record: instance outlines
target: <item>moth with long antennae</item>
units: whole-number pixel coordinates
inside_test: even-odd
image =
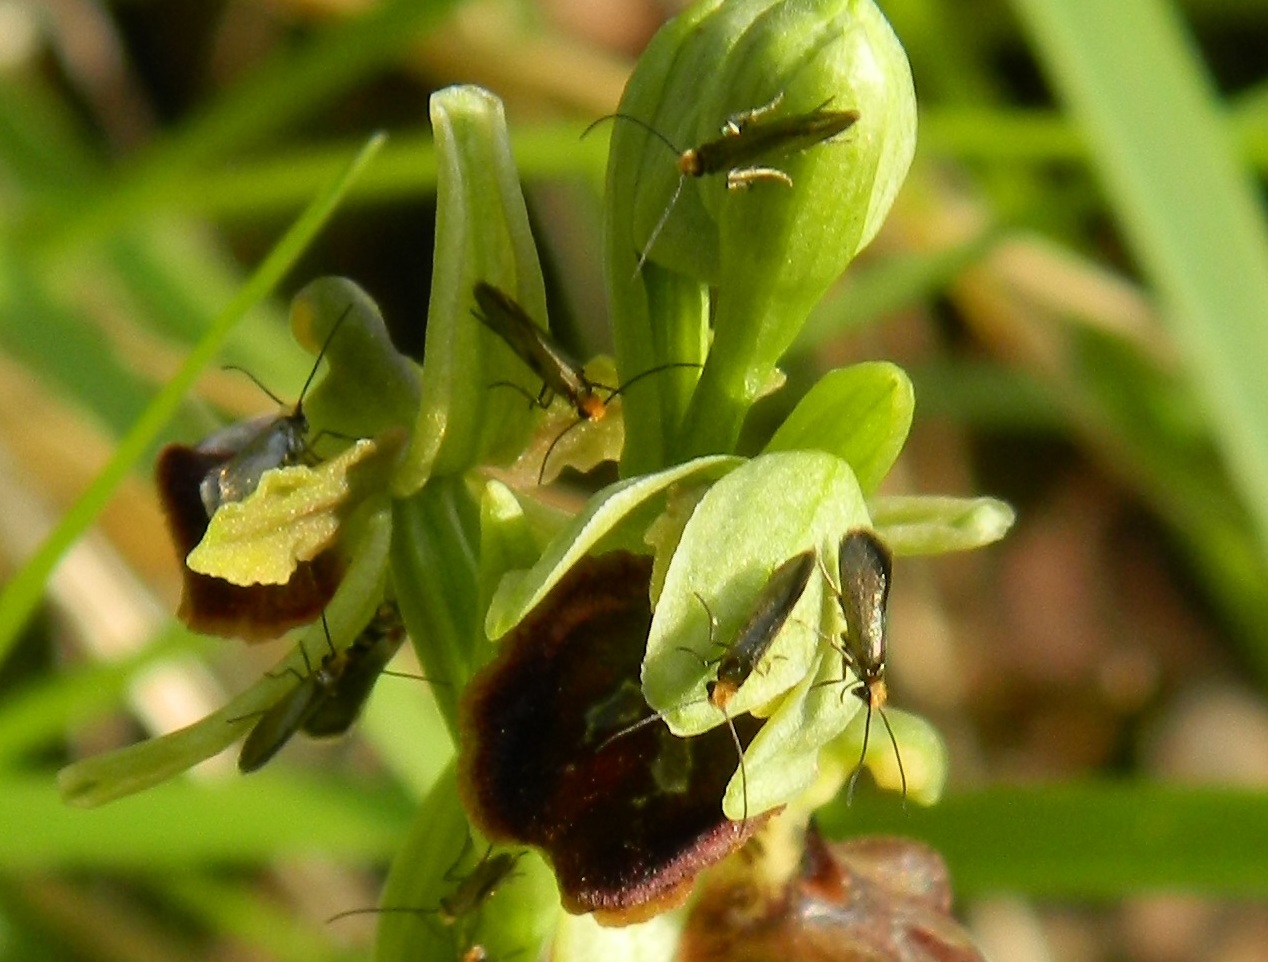
[[[199,452],[232,451],[231,456],[206,473],[199,485],[199,495],[210,518],[222,504],[243,500],[257,488],[263,475],[271,469],[300,463],[311,452],[307,438],[309,423],[302,405],[330,345],[354,305],[349,304],[332,327],[321,347],[293,409],[287,414],[268,415],[231,425],[205,439],[194,449]],[[248,373],[244,372],[271,398],[283,407],[285,403]]]
[[[442,924],[449,926],[480,909],[513,874],[517,863],[524,853],[499,852],[493,855],[491,847],[470,872],[463,876],[454,876],[453,871],[462,862],[472,845],[469,835],[457,860],[445,873],[445,880],[458,882],[449,893],[441,897],[435,909],[429,909],[407,906],[370,907],[345,910],[329,918],[328,923],[351,916],[367,914],[400,913],[437,916]]]
[[[719,659],[716,677],[705,685],[707,701],[723,715],[738,756],[743,794],[743,823],[748,821],[747,778],[743,756],[744,750],[728,710],[729,704],[763,660],[783,628],[804,592],[816,563],[814,550],[807,550],[788,559],[773,571],[747,619]],[[660,714],[654,714],[610,736],[601,743],[598,751],[614,740],[661,719]],[[716,622],[704,599],[697,596],[709,617],[711,639]]]
[[[678,181],[665,209],[653,229],[639,257],[633,274],[638,275],[669,218],[688,178],[697,178],[725,172],[728,190],[744,190],[761,181],[772,181],[791,188],[794,182],[788,173],[776,167],[758,163],[761,158],[794,154],[837,137],[855,124],[861,116],[857,110],[828,110],[829,98],[810,111],[772,118],[784,98],[782,91],[768,104],[732,115],[722,127],[720,136],[694,147],[680,148],[661,132],[641,118],[619,111],[593,121],[582,134],[583,139],[602,121],[620,119],[634,123],[662,142],[677,156]]]
[[[843,670],[848,670],[858,681],[849,691],[863,702],[867,710],[861,755],[848,783],[847,802],[852,801],[854,790],[866,760],[873,711],[879,713],[895,752],[904,799],[908,788],[897,741],[884,710],[889,698],[885,681],[887,604],[891,581],[892,559],[890,551],[874,532],[866,528],[857,528],[846,533],[840,543],[838,561],[840,586],[832,585],[846,624],[840,643]]]
[[[358,717],[380,674],[402,644],[406,633],[396,604],[385,603],[347,649],[339,652],[335,649],[322,615],[329,652],[315,668],[309,663],[307,652],[302,649],[307,670],[305,674],[289,669],[298,679],[298,684],[263,713],[245,740],[239,755],[238,766],[243,773],[256,771],[270,760],[296,732],[301,730],[312,737],[329,737],[344,733]]]
[[[564,396],[579,418],[553,439],[544,456],[538,478],[539,484],[544,478],[550,455],[565,436],[581,424],[602,419],[611,401],[647,376],[672,368],[701,368],[700,364],[693,362],[671,362],[640,373],[619,386],[613,387],[596,382],[587,377],[583,370],[528,314],[515,300],[495,286],[481,280],[474,285],[473,293],[477,307],[471,313],[485,326],[504,341],[543,383],[541,390],[535,397],[511,382],[498,382],[498,386],[508,386],[525,394],[531,403],[545,409],[555,395]]]

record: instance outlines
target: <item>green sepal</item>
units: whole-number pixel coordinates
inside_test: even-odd
[[[501,100],[475,86],[455,86],[437,92],[431,99],[431,116],[438,161],[436,236],[422,378],[422,399],[411,447],[393,485],[398,496],[415,492],[432,474],[455,475],[478,463],[508,461],[526,444],[534,411],[524,396],[535,397],[542,388],[512,351],[472,316],[474,283],[483,280],[509,293],[540,325],[546,320],[544,284],[511,151]],[[492,385],[517,384],[523,392]]]
[[[1015,521],[1015,512],[1007,503],[991,497],[964,498],[937,496],[883,496],[870,499],[869,506],[875,527],[896,556],[927,555],[968,550],[989,545],[1003,538]]]
[[[850,464],[864,493],[869,495],[876,490],[897,459],[909,432],[914,410],[914,393],[910,380],[901,368],[889,362],[866,362],[830,372],[818,381],[800,401],[765,447],[766,452],[786,450],[819,450],[833,454]]]
[[[384,509],[366,518],[352,561],[325,613],[331,640],[327,640],[326,629],[320,620],[304,630],[295,649],[244,692],[235,697],[216,712],[183,729],[67,766],[57,776],[62,797],[69,803],[89,808],[149,788],[181,773],[224,749],[254,725],[260,714],[296,685],[296,674],[306,673],[315,653],[327,653],[332,642],[338,651],[352,643],[383,597],[388,551],[392,533],[392,515]]]
[[[769,117],[795,117],[818,108],[859,111],[860,119],[846,132],[790,156],[773,149],[771,155],[736,161],[736,167],[767,164],[788,174],[794,186],[761,180],[746,190],[728,190],[725,171],[685,181],[650,258],[716,292],[713,316],[714,338],[709,360],[682,427],[676,453],[684,456],[733,450],[743,418],[822,293],[875,234],[908,170],[915,144],[915,101],[909,66],[900,44],[875,5],[867,0],[738,0],[696,6],[660,31],[632,76],[619,109],[658,130],[680,150],[717,139],[727,119],[781,100]],[[609,161],[606,254],[621,373],[634,369],[624,352],[638,342],[668,344],[671,333],[632,274],[637,258],[681,182],[674,157],[665,144],[638,124],[617,119]]]
[[[525,849],[513,871],[486,902],[446,926],[435,913],[441,899],[452,893],[487,850],[487,844],[474,835],[458,797],[456,773],[452,764],[424,799],[390,869],[380,903],[386,907],[419,908],[419,912],[390,912],[380,916],[374,958],[380,962],[398,962],[402,959],[461,959],[474,944],[484,946],[491,960],[522,954],[535,959],[557,916],[559,902],[552,873],[537,854]]]
[[[945,742],[935,727],[919,715],[888,706],[883,720],[877,712],[873,712],[864,763],[881,789],[893,792],[901,792],[905,775],[907,798],[923,806],[935,805],[944,791],[949,767],[949,755]],[[845,729],[821,754],[820,760],[827,775],[842,784],[851,776],[860,760],[866,721],[866,712],[859,709]],[[885,726],[886,719],[892,729],[899,753],[898,757]],[[862,707],[858,699],[847,695],[847,699]],[[902,766],[901,773],[897,762],[900,755]],[[840,691],[839,687],[831,690],[835,694]]]
[[[717,477],[741,463],[739,458],[714,457],[698,459],[655,474],[631,479],[611,485],[594,494],[571,524],[555,537],[536,563],[529,570],[509,572],[502,580],[489,607],[484,630],[490,638],[500,638],[538,604],[565,573],[584,556],[617,549],[644,550],[643,534],[663,507],[662,493],[675,484]]]
[[[291,301],[291,324],[295,339],[314,354],[330,339],[325,357],[329,370],[304,400],[304,409],[317,434],[323,431],[344,438],[372,438],[393,427],[411,429],[417,416],[420,396],[419,374],[413,361],[396,351],[377,305],[356,283],[343,277],[321,277],[304,286]]]
[[[831,567],[841,535],[851,528],[870,524],[862,493],[848,464],[832,455],[811,451],[772,453],[745,463],[712,486],[701,500],[685,526],[667,570],[653,620],[643,672],[644,694],[677,735],[699,734],[723,723],[723,715],[706,700],[705,684],[715,676],[718,657],[751,612],[772,571],[785,560],[806,549],[814,549]],[[797,684],[810,671],[818,656],[826,603],[823,577],[814,574],[776,643],[729,704],[733,715],[765,705]],[[709,611],[718,622],[711,632]]]

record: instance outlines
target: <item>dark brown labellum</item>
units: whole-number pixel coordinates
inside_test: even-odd
[[[156,483],[174,545],[181,560],[183,585],[178,617],[194,631],[239,638],[252,643],[273,640],[293,628],[312,623],[332,597],[344,573],[345,563],[337,545],[307,562],[300,562],[287,584],[241,586],[190,570],[183,560],[202,539],[210,522],[198,489],[202,481],[226,455],[203,452],[184,445],[170,445],[160,453],[156,466]]]
[[[639,921],[684,901],[698,873],[738,848],[765,819],[731,822],[722,814],[721,799],[735,766],[730,734],[721,728],[692,739],[678,739],[660,722],[608,741],[634,712],[648,713],[648,707],[628,704],[637,686],[652,613],[648,597],[651,559],[621,552],[582,560],[502,642],[501,654],[475,677],[461,703],[460,789],[474,823],[493,841],[540,847],[555,869],[565,909],[573,913],[594,912],[601,921],[618,924]],[[737,720],[740,740],[747,744],[759,726],[750,717]]]

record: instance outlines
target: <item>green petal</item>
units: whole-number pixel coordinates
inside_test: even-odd
[[[914,411],[914,394],[910,380],[902,369],[888,362],[869,362],[830,372],[804,396],[767,445],[766,451],[795,450],[819,450],[834,454],[851,465],[865,494],[874,492],[897,459],[907,437]]]
[[[569,568],[585,555],[623,547],[639,550],[645,530],[662,505],[659,495],[676,483],[718,476],[741,462],[738,458],[714,457],[699,459],[655,474],[619,482],[596,493],[573,522],[555,538],[537,563],[527,571],[510,573],[504,577],[489,608],[485,625],[488,638],[500,638],[538,604]]]
[[[997,499],[987,497],[969,498],[923,496],[885,496],[871,499],[869,503],[874,525],[895,555],[924,555],[975,549],[999,541],[1010,529],[1015,519],[1015,513],[1009,505]]]
[[[775,566],[809,547],[830,560],[844,531],[870,523],[859,485],[848,463],[825,452],[775,452],[749,461],[712,486],[689,519],[668,568],[651,629],[643,676],[645,697],[679,735],[697,734],[723,723],[722,713],[707,702],[704,685],[716,675],[716,659],[748,617]],[[823,578],[814,575],[769,655],[732,699],[729,710],[734,715],[761,706],[792,688],[811,671],[819,655],[825,606],[836,602],[825,596]],[[713,633],[702,599],[719,624]]]

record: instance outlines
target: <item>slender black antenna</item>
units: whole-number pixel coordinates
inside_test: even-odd
[[[605,738],[595,749],[596,754],[617,740],[664,718],[658,713],[654,711],[650,715],[621,729]]]
[[[287,403],[275,394],[265,385],[251,372],[244,368],[238,365],[224,365],[220,370],[227,371],[231,371],[245,375],[258,388],[280,407],[286,407]]]
[[[553,440],[549,446],[543,458],[542,464],[539,470],[538,483],[539,486],[543,483],[548,461],[551,454],[562,439],[577,427],[587,422],[586,418],[579,418],[561,431]]]
[[[884,709],[877,709],[880,713],[893,747],[900,774],[903,801],[905,806],[907,793],[907,781],[897,741]]]
[[[611,388],[605,404],[625,392],[638,381],[651,375],[666,370],[676,368],[693,368],[702,370],[705,364],[697,362],[669,362],[644,371],[615,388]]]
[[[748,818],[747,779],[744,758],[744,752],[732,719],[725,709],[719,709],[723,715],[737,753],[739,764],[742,785],[743,805],[741,827],[741,832],[745,828]]]
[[[873,709],[872,705],[868,702],[863,745],[860,759],[850,778],[847,791],[847,805],[852,804],[856,784],[865,764],[870,732],[870,727]],[[891,725],[883,708],[876,709],[880,714],[892,745],[899,770],[903,800],[905,805],[907,793],[907,781],[899,747]]]
[[[676,187],[664,211],[655,226],[639,257],[635,268],[631,276],[631,281],[639,274],[649,255],[651,250],[667,222],[681,193],[686,179],[687,174],[680,174]]]
[[[301,412],[303,401],[329,345],[345,319],[350,314],[352,306],[351,302],[338,319],[324,342],[308,375],[295,405],[295,412]],[[238,365],[231,364],[222,366],[222,371],[232,371],[243,374],[249,379],[265,394],[280,407],[286,408],[288,403],[274,393],[256,377],[253,373]]]
[[[620,112],[615,112],[600,117],[587,126],[581,135],[580,139],[584,139],[601,123],[608,120],[622,119],[627,120],[636,124],[668,146],[675,155],[680,155],[684,152],[680,149],[661,132],[645,121],[635,116]]]
[[[351,312],[354,303],[350,302],[338,319],[323,343],[307,378],[302,388],[295,407],[297,413],[302,411],[302,406],[308,390],[314,379],[321,362],[325,355],[329,346],[345,320]]]
[[[357,915],[372,914],[401,913],[408,913],[418,915],[425,915],[438,914],[437,910],[431,910],[417,907],[397,906],[387,907],[364,907],[342,911],[326,919],[326,924],[330,924],[341,919]]]
[[[333,644],[333,640],[330,633],[324,608],[321,613],[321,619],[323,626],[323,628],[330,652],[332,656],[337,654],[336,650]]]
[[[847,805],[852,805],[856,784],[865,764],[873,709],[870,703],[868,703],[863,742],[860,758],[849,780],[847,791]]]
[[[596,119],[582,132],[582,138],[588,135],[597,125],[606,120],[623,119],[636,124],[665,144],[673,153],[681,158],[684,152],[679,148],[665,135],[647,122],[635,116],[620,112],[616,112]],[[682,174],[671,198],[642,251],[630,280],[638,275],[647,259],[651,249],[665,225],[681,192],[687,174]]]

